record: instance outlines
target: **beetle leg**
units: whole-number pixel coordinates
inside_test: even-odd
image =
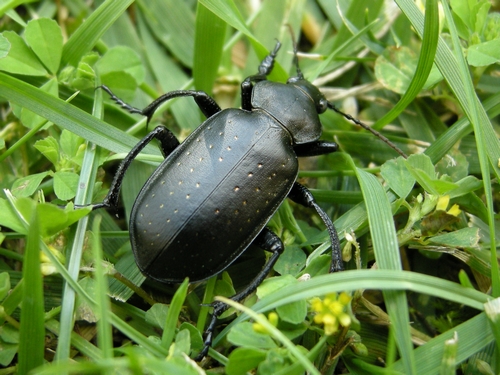
[[[281,46],[281,44],[278,40],[275,47],[262,61],[259,66],[257,74],[247,77],[241,84],[241,105],[243,109],[248,110],[252,110],[251,102],[251,98],[253,87],[253,82],[261,81],[266,80],[266,76],[270,74],[274,66],[274,61],[276,57],[278,51]]]
[[[328,230],[332,246],[332,263],[330,268],[330,272],[343,271],[343,263],[341,253],[340,244],[337,232],[330,218],[316,202],[311,192],[304,186],[296,182],[295,182],[288,196],[291,199],[295,202],[307,207],[314,208],[324,223]]]
[[[239,302],[252,293],[262,282],[265,279],[284,250],[284,246],[281,240],[277,235],[267,228],[264,228],[258,236],[254,239],[253,244],[263,249],[272,253],[271,256],[257,276],[241,291],[230,298],[233,300]],[[204,349],[199,353],[196,359],[198,361],[202,359],[208,352],[208,350],[212,343],[213,333],[219,317],[222,313],[228,309],[228,305],[222,302],[215,302],[211,305],[213,306],[213,311],[210,323],[205,331]]]
[[[173,133],[163,126],[158,126],[153,131],[148,134],[138,143],[134,146],[126,157],[122,161],[119,166],[112,183],[109,191],[103,202],[98,204],[93,205],[93,209],[96,209],[104,207],[111,207],[116,208],[118,204],[119,194],[125,173],[136,156],[155,138],[159,141],[163,155],[166,157],[179,145],[179,142]]]
[[[127,110],[131,113],[136,113],[141,114],[147,117],[147,122],[149,123],[156,109],[163,103],[173,98],[189,96],[193,97],[198,106],[204,115],[208,118],[222,110],[212,97],[203,91],[187,90],[176,90],[162,95],[142,110],[131,106],[123,101],[115,95],[113,93],[106,85],[99,86],[109,94],[112,100],[113,100],[123,108]]]
[[[294,151],[298,157],[302,157],[322,155],[332,153],[338,150],[338,145],[333,142],[322,141],[320,140],[312,142],[298,145],[294,145]]]
[[[221,111],[220,107],[213,98],[209,96],[206,92],[202,91],[188,90],[176,90],[162,95],[142,110],[142,114],[147,117],[149,122],[157,108],[163,103],[173,98],[189,96],[193,97],[198,106],[207,119],[208,118]]]

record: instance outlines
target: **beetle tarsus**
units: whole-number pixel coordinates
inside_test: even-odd
[[[264,228],[252,243],[266,251],[272,252],[271,256],[257,276],[240,292],[231,297],[231,299],[238,302],[241,301],[256,290],[256,289],[262,282],[265,279],[284,250],[284,246],[280,238],[268,228]],[[214,307],[210,323],[206,329],[204,335],[204,348],[198,355],[196,358],[197,361],[201,360],[207,353],[212,343],[213,335],[219,316],[230,307],[222,302],[216,301],[211,305]]]
[[[253,82],[257,82],[259,81],[266,80],[266,78],[271,72],[274,66],[274,61],[276,57],[277,53],[281,46],[281,44],[278,40],[274,48],[262,61],[259,66],[257,74],[247,77],[241,84],[241,105],[244,110],[252,110],[251,100],[253,87]]]
[[[336,230],[330,218],[316,202],[311,192],[304,186],[296,182],[295,183],[290,192],[288,197],[293,200],[293,201],[306,207],[314,208],[324,223],[328,231],[332,248],[332,261],[330,269],[330,272],[336,272],[344,270],[339,238]]]
[[[132,106],[126,103],[115,95],[106,85],[102,85],[95,88],[97,89],[98,88],[102,89],[107,92],[110,96],[110,98],[123,108],[127,110],[129,112],[135,114],[143,114],[143,111],[140,109]]]

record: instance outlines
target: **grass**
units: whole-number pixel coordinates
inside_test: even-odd
[[[350,2],[299,0],[255,2],[211,0],[190,1],[142,0],[92,4],[81,1],[8,2],[0,8],[0,93],[2,113],[0,135],[0,183],[5,192],[0,199],[0,365],[0,373],[199,373],[258,374],[343,373],[440,374],[481,371],[500,372],[498,306],[500,287],[496,247],[500,145],[497,137],[500,101],[498,73],[500,18],[487,1],[465,2],[355,0]],[[137,192],[163,157],[153,143],[146,148],[127,174],[122,191],[119,218],[103,210],[73,207],[102,201],[117,164],[146,132],[145,119],[124,112],[93,87],[105,84],[126,101],[140,109],[165,92],[180,89],[206,90],[223,108],[240,106],[239,84],[246,77],[255,73],[259,63],[278,40],[283,44],[269,80],[285,82],[294,72],[290,27],[299,38],[300,66],[304,76],[314,82],[336,107],[379,130],[410,157],[403,158],[377,138],[330,110],[321,116],[324,140],[337,141],[341,152],[302,160],[298,179],[308,187],[333,220],[341,238],[346,271],[327,275],[330,241],[322,223],[313,211],[285,202],[268,224],[287,245],[271,276],[251,296],[224,315],[207,358],[198,363],[192,360],[203,346],[202,334],[215,296],[229,296],[246,284],[263,264],[263,253],[251,248],[224,273],[201,284],[160,285],[144,279],[135,264],[128,239],[128,217]],[[151,125],[165,124],[182,140],[204,120],[192,99],[180,99],[167,102],[156,112]],[[326,336],[323,324],[336,315],[315,318],[309,306],[315,296],[328,307],[342,291],[350,294],[352,301],[339,307],[350,316],[351,323]]]

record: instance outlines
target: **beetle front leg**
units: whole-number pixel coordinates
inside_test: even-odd
[[[257,74],[252,76],[247,77],[241,84],[241,103],[242,109],[248,110],[252,109],[251,103],[251,99],[253,86],[253,82],[261,81],[266,80],[266,76],[270,74],[274,66],[274,61],[276,57],[278,51],[281,46],[281,44],[278,40],[275,47],[262,61],[259,66]]]
[[[160,142],[160,148],[165,158],[179,145],[179,142],[173,133],[163,126],[159,126],[144,137],[137,145],[133,147],[129,153],[122,161],[119,166],[107,195],[101,203],[93,205],[93,210],[104,207],[111,207],[116,208],[118,204],[119,194],[125,173],[133,161],[142,150],[155,138]]]
[[[291,199],[295,202],[307,207],[314,208],[324,223],[328,230],[332,246],[332,261],[330,269],[330,272],[336,272],[344,270],[339,240],[337,232],[330,218],[316,202],[311,192],[304,186],[296,182],[295,182],[288,196]]]
[[[256,290],[256,289],[263,281],[265,279],[284,250],[284,246],[281,240],[277,235],[267,228],[264,228],[261,233],[257,236],[253,242],[253,244],[263,249],[272,253],[271,256],[257,276],[240,292],[231,297],[232,300],[239,302]],[[213,306],[213,311],[211,320],[204,334],[205,339],[204,342],[205,347],[203,349],[196,358],[197,361],[201,360],[208,352],[209,348],[212,344],[213,334],[217,321],[220,315],[230,307],[222,302],[215,302],[211,305]]]

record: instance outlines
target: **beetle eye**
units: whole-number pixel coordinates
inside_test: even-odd
[[[328,103],[326,99],[320,99],[320,100],[317,105],[317,111],[319,114],[323,113],[327,110],[328,106]]]

